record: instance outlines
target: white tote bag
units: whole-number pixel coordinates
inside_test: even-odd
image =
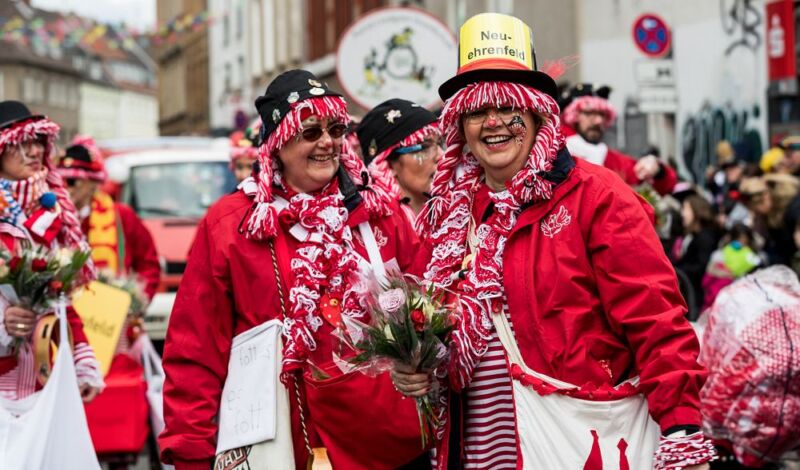
[[[100,469],[92,443],[79,390],[77,384],[72,352],[68,340],[66,313],[66,304],[62,300],[56,310],[59,320],[60,342],[52,374],[42,390],[21,400],[7,400],[0,398],[0,466],[6,470],[27,470],[46,469],[75,470]]]
[[[295,464],[291,428],[290,405],[288,391],[279,380],[282,359],[280,335],[283,323],[276,319],[264,323],[240,334],[233,338],[227,378],[221,395],[215,468],[221,469],[248,468],[255,470],[294,470]]]
[[[548,469],[561,470],[584,469],[594,446],[599,445],[603,470],[620,470],[623,457],[628,463],[628,468],[645,470],[653,468],[653,457],[659,441],[660,433],[658,425],[650,418],[645,397],[641,394],[610,401],[592,401],[574,398],[558,393],[543,396],[517,380],[512,380],[518,431],[524,469]],[[510,363],[519,365],[525,373],[541,380],[561,390],[579,388],[573,385],[536,372],[525,365],[505,314],[494,314],[493,319],[499,337],[508,355]]]

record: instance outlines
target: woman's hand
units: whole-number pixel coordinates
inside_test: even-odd
[[[36,316],[34,312],[17,306],[10,306],[5,310],[4,322],[4,326],[8,334],[13,337],[22,338],[26,337],[32,333],[36,320]]]
[[[101,389],[94,387],[89,384],[82,384],[80,387],[80,394],[82,399],[84,403],[88,403],[95,399],[99,393]]]
[[[425,396],[431,390],[431,380],[429,374],[425,373],[419,373],[409,366],[405,364],[396,364],[391,372],[391,378],[397,390],[404,395],[416,398]]]

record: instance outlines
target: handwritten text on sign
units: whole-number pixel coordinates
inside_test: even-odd
[[[273,320],[245,332],[235,337],[233,341],[226,382],[223,389],[220,405],[217,453],[243,446],[274,439],[276,431],[277,395],[278,355],[280,324],[277,320]]]

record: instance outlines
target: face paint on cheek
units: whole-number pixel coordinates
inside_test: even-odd
[[[507,127],[514,137],[517,144],[522,145],[524,137],[527,131],[527,127],[520,115],[515,115],[507,125]]]

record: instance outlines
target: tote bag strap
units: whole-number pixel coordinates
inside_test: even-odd
[[[533,370],[525,364],[505,313],[501,312],[492,314],[494,325],[500,341],[506,351],[508,358],[511,363],[516,364],[522,368],[526,374],[533,376],[561,390],[580,388],[574,385],[539,373]]]
[[[285,321],[288,317],[288,313],[285,294],[283,288],[275,245],[274,239],[270,239],[269,244],[270,252],[278,291],[282,318]],[[298,374],[294,374],[293,377],[296,398],[298,405],[299,414],[302,432],[305,446],[310,458],[313,458],[314,452],[311,446],[305,418],[304,408],[299,389],[299,385]]]
[[[366,221],[359,224],[358,228],[368,254],[369,260],[373,273],[380,284],[384,284],[386,280],[386,272],[380,250],[369,222]]]

